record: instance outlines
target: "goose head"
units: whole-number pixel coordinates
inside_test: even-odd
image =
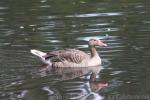
[[[107,46],[107,44],[103,43],[101,40],[97,39],[90,39],[88,44],[89,44],[90,47],[101,46],[99,47]]]

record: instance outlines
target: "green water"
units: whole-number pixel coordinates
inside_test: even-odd
[[[150,56],[150,1],[148,0],[76,0],[1,0],[0,3],[0,100],[99,100],[103,98],[105,100],[130,100],[128,99],[137,100],[149,100],[150,98]],[[97,48],[103,62],[102,66],[104,68],[100,70],[101,66],[94,68],[62,68],[53,70],[53,69],[42,67],[41,61],[31,54],[29,53],[30,49],[36,49],[44,51],[50,51],[65,48],[77,48],[86,52],[88,52],[87,43],[88,39],[95,37],[104,40],[108,45],[108,47],[102,48]],[[96,81],[92,82],[90,80],[91,71],[96,72]],[[109,85],[101,90],[102,85],[103,85],[101,81],[104,81]]]

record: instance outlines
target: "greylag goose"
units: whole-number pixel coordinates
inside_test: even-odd
[[[97,52],[95,47],[98,46],[106,46],[108,45],[104,43],[100,40],[96,39],[90,39],[88,43],[88,45],[90,50],[90,54],[88,54],[82,51],[75,49],[68,49],[58,50],[50,52],[47,53],[43,52],[33,49],[32,48],[31,53],[39,57],[44,63],[50,65],[48,66],[57,67],[85,67],[96,66],[101,64],[101,58],[99,56],[98,52]]]

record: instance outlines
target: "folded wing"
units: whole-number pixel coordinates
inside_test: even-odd
[[[80,63],[84,60],[90,57],[89,56],[89,55],[85,53],[82,51],[74,49],[65,49],[63,50],[59,50],[47,53],[47,57],[46,55],[45,60],[50,59],[52,63],[53,62],[61,62],[65,61],[79,64]]]

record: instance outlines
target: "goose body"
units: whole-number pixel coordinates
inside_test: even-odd
[[[101,57],[100,59],[99,55],[96,50],[95,46],[108,46],[100,40],[92,39],[90,39],[88,44],[90,49],[91,54],[88,54],[80,50],[76,49],[68,49],[58,50],[50,52],[47,53],[43,52],[33,49],[32,48],[31,53],[37,56],[45,63],[53,67],[85,67],[96,66],[101,64]]]

